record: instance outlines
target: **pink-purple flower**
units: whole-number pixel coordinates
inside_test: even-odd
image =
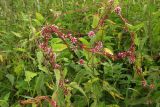
[[[75,44],[77,42],[77,38],[76,37],[72,37],[70,38],[72,43]]]
[[[120,52],[117,54],[118,58],[121,58],[119,59],[124,58],[127,56],[127,52]]]
[[[84,60],[82,59],[80,59],[79,62],[80,65],[83,65],[84,64]]]
[[[108,2],[112,4],[114,1],[115,0],[109,0]]]
[[[150,86],[150,89],[154,89],[155,88],[154,84],[150,84],[149,88]]]
[[[99,40],[96,44],[95,48],[97,51],[101,51],[103,47],[103,43],[100,41]]]
[[[115,13],[117,13],[119,16],[121,13],[121,8],[122,7],[118,6],[114,9]]]
[[[88,34],[89,37],[91,37],[95,36],[95,32],[94,31],[90,31]]]
[[[147,84],[146,80],[142,80],[144,81],[141,81],[143,87],[146,87],[147,85]]]

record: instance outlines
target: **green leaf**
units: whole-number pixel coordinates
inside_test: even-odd
[[[33,103],[32,106],[33,107],[37,107],[37,104]]]
[[[38,65],[38,67],[39,69],[47,74],[49,73],[49,72],[47,68],[47,67],[40,65]]]
[[[57,88],[58,90],[59,82],[61,77],[60,72],[60,70],[56,69],[54,71],[56,79],[56,82]]]
[[[113,53],[110,49],[106,48],[104,48],[104,52],[108,53],[112,55],[113,55]]]
[[[26,82],[30,82],[36,75],[37,77],[37,73],[29,71],[25,71],[25,78],[26,76],[25,80]]]
[[[93,78],[89,80],[89,81],[85,83],[85,92],[88,92],[92,90],[92,85],[100,80],[98,79],[100,78],[97,78],[93,77]]]
[[[138,31],[143,27],[144,27],[144,23],[139,23],[141,24],[138,24],[133,27],[135,32]]]
[[[14,84],[14,76],[11,74],[7,74],[6,76],[9,80],[11,83],[13,87]]]
[[[21,52],[26,52],[26,49],[22,48],[12,48],[16,51]]]
[[[104,31],[105,27],[108,27],[106,26],[102,28],[102,26],[99,31],[98,29],[98,31],[94,37],[92,37],[90,43],[93,44],[97,41],[101,41],[104,40],[105,30]]]
[[[8,93],[4,96],[2,100],[0,100],[0,106],[3,107],[9,107],[9,105],[8,101],[10,96],[10,92]]]
[[[119,105],[115,104],[109,104],[111,105],[106,105],[106,107],[121,107]]]
[[[3,99],[6,101],[8,101],[10,96],[10,92],[8,92],[4,97]]]
[[[15,35],[15,36],[20,38],[21,37],[23,36],[19,33],[17,33],[13,31],[10,32]]]
[[[43,57],[43,53],[40,51],[36,53],[38,64],[41,65],[42,63],[44,58]]]
[[[44,86],[46,78],[45,80],[45,76],[43,72],[42,71],[36,79],[36,83],[34,88],[34,92],[33,96],[35,94],[35,90],[39,96],[40,95],[41,95],[42,92],[41,92]]]
[[[15,67],[14,70],[15,74],[16,72],[16,75],[20,76],[21,75],[24,68],[24,66],[23,62],[19,62],[15,65],[17,66],[13,66]]]
[[[72,105],[71,100],[71,96],[72,96],[70,92],[68,92],[67,96],[65,96],[66,107],[71,107],[71,103]]]
[[[68,47],[64,44],[53,44],[52,42],[52,47],[55,52],[63,51],[63,50],[67,48]]]
[[[115,97],[122,99],[124,99],[120,93],[106,81],[103,81],[103,89],[106,90],[115,100]]]
[[[0,62],[3,62],[3,57],[4,56],[0,55]]]
[[[81,87],[75,82],[71,82],[69,85],[69,86],[78,90],[87,98],[86,94],[85,93]]]
[[[79,39],[84,45],[89,46],[89,42],[84,38],[79,38]]]
[[[86,103],[88,103],[85,97],[83,96],[76,96],[74,97],[75,101],[73,102],[73,106],[69,106],[72,107],[90,107],[86,105],[88,104]]]
[[[129,105],[133,105],[132,106],[134,105],[145,104],[147,101],[148,100],[147,97],[142,97],[142,98],[127,100],[129,101]]]
[[[22,97],[28,99],[32,99],[34,97],[23,95],[19,95]]]
[[[37,12],[36,15],[36,19],[41,22],[44,21],[44,17],[42,16],[43,15]]]
[[[107,24],[111,25],[115,25],[116,23],[109,19],[106,20]]]
[[[137,44],[138,48],[140,44],[140,41],[136,33],[135,35],[135,40],[134,41],[136,46]]]
[[[59,38],[52,38],[51,41],[51,43],[59,43],[63,41]]]
[[[138,31],[143,27],[144,27],[144,23],[140,23],[140,24],[134,26],[128,23],[126,23],[126,25],[130,30],[135,32]]]
[[[97,14],[93,16],[93,21],[91,26],[93,27],[91,28],[96,28],[98,24],[100,19],[98,14]]]

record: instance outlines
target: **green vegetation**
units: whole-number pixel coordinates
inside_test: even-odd
[[[160,0],[1,0],[0,3],[0,107],[19,107],[23,106],[30,107],[105,107],[160,107],[160,25]],[[46,37],[51,33],[52,34],[49,40],[46,41]],[[58,34],[58,32],[64,33],[65,35]],[[62,36],[67,36],[64,40]]]

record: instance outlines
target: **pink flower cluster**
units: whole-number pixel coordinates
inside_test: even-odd
[[[80,65],[83,65],[84,64],[84,60],[82,59],[80,59],[79,62]]]
[[[53,100],[50,101],[50,102],[52,106],[53,107],[58,107],[57,102]]]
[[[51,33],[55,31],[58,31],[58,27],[54,25],[50,25],[52,26],[47,26],[42,28],[41,33],[44,38],[48,40],[49,39],[51,38]]]
[[[155,87],[155,85],[154,84],[150,84],[149,88],[150,86],[150,89],[154,89]]]
[[[147,85],[147,81],[146,80],[142,80],[141,82],[143,87],[146,87]],[[150,89],[154,89],[155,87],[156,86],[152,83],[149,85],[148,85]]]
[[[39,45],[39,49],[40,47],[46,54],[51,55],[53,53],[51,48],[50,47],[46,47],[48,46],[44,43],[40,43]]]
[[[107,1],[111,4],[115,1],[113,0],[112,0]]]
[[[127,56],[127,52],[120,52],[116,55],[119,56],[117,57],[121,59],[126,57]]]
[[[43,30],[41,31],[42,35],[44,38],[44,42],[39,44],[39,48],[43,50],[44,52],[49,58],[51,64],[54,69],[57,69],[61,66],[55,63],[56,57],[55,53],[54,53],[50,47],[48,47],[48,42],[51,37],[51,33],[54,32],[61,34],[59,33],[63,34],[60,32],[58,32],[58,27],[54,25],[50,26],[47,26],[41,29]]]
[[[103,45],[104,44],[100,41],[99,41],[95,43],[95,47],[91,49],[91,52],[95,53],[98,52],[102,51]]]
[[[75,44],[77,42],[77,38],[75,37],[71,37],[70,39],[73,44]]]
[[[135,56],[136,55],[132,54],[129,56],[130,62],[131,64],[135,62]]]
[[[120,59],[124,58],[128,56],[129,58],[129,60],[131,64],[135,62],[135,56],[133,51],[125,51],[123,52],[119,52],[117,55],[118,59]]]
[[[95,36],[95,32],[94,31],[90,31],[88,34],[89,37],[91,37]]]
[[[117,13],[119,16],[121,13],[121,8],[122,7],[118,6],[114,9],[115,13]]]
[[[146,80],[142,80],[144,81],[141,81],[143,87],[146,87],[147,85],[147,84]]]
[[[72,36],[72,34],[69,34],[67,35],[64,34],[61,36],[63,40],[66,40],[68,37],[74,45],[77,41],[77,38]]]

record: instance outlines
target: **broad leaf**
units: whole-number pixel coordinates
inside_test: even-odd
[[[96,28],[98,24],[100,19],[98,14],[97,14],[93,16],[93,19],[92,28]]]
[[[64,44],[53,44],[52,42],[52,46],[53,50],[57,52],[62,51],[68,47]]]
[[[25,71],[25,78],[26,76],[25,80],[26,82],[30,82],[36,75],[37,77],[37,73],[29,71]]]

